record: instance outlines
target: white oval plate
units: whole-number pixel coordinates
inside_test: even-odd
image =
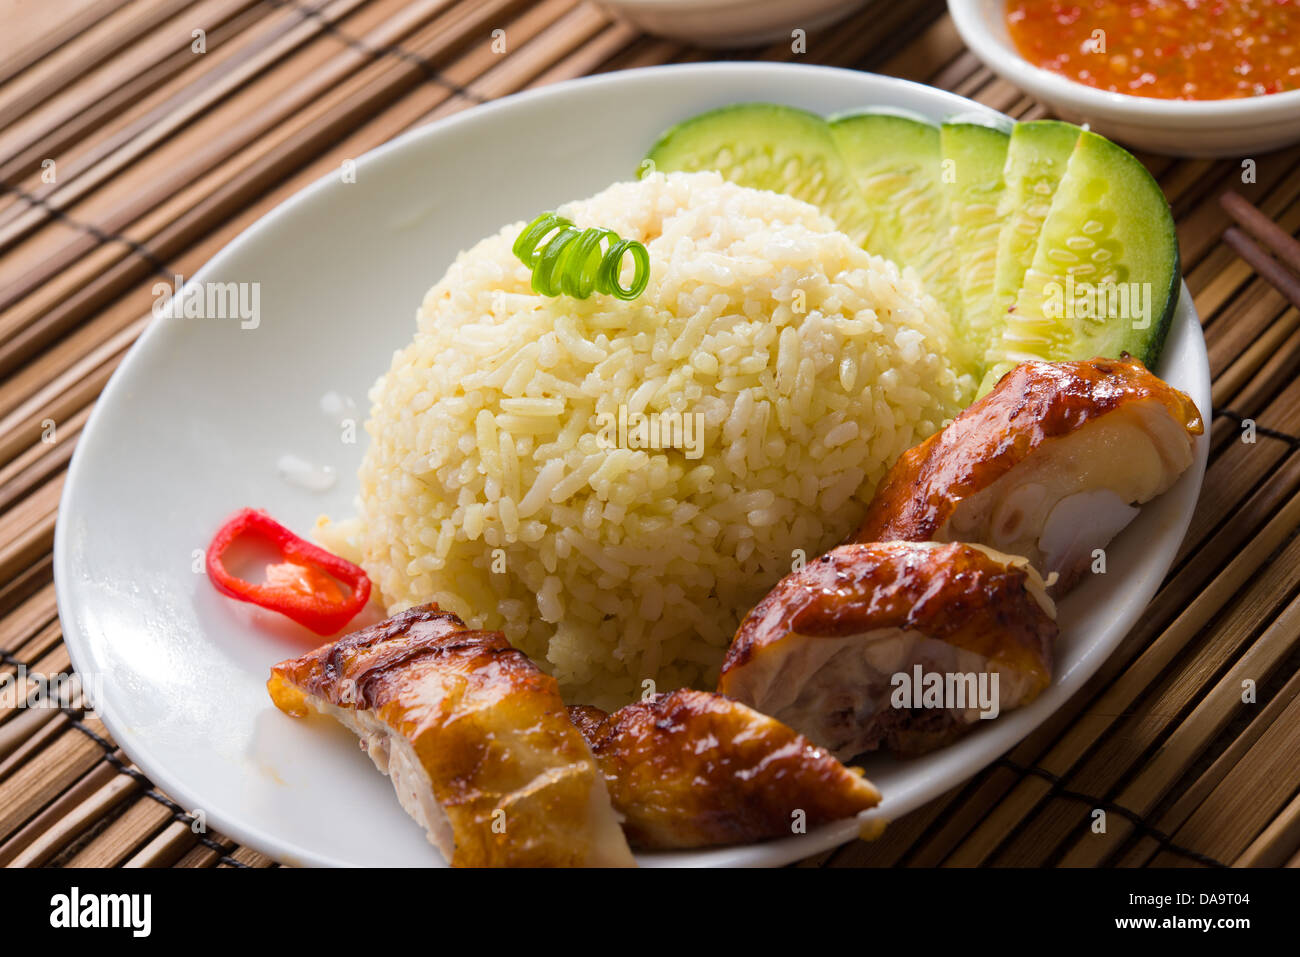
[[[260,324],[244,329],[238,319],[155,319],[108,384],[79,442],[65,489],[55,543],[55,571],[64,639],[103,720],[121,747],[161,788],[220,831],[285,863],[305,865],[435,865],[442,861],[348,732],[326,720],[292,720],[272,707],[263,686],[272,663],[312,648],[315,637],[218,595],[195,565],[195,556],[226,516],[242,506],[258,506],[305,534],[319,514],[349,515],[362,445],[341,442],[341,428],[318,407],[326,392],[349,394],[362,408],[368,387],[413,333],[416,306],[457,252],[502,226],[631,177],[657,133],[695,112],[740,100],[771,100],[825,112],[883,104],[940,119],[958,113],[998,114],[953,95],[895,79],[829,68],[739,63],[652,68],[583,79],[504,99],[404,135],[358,160],[354,183],[322,179],[259,221],[218,254],[194,279],[260,283]],[[1004,716],[938,753],[904,762],[874,757],[866,768],[885,796],[877,816],[894,819],[965,780],[1019,741],[1084,683],[1137,620],[1173,560],[1194,509],[1208,448],[1201,442],[1196,463],[1172,490],[1148,507],[1112,548],[1109,574],[1095,578],[1064,603],[1056,682],[1030,707]],[[772,843],[708,851],[640,856],[644,864],[779,866],[850,839],[856,824],[849,822]],[[1199,324],[1185,289],[1159,372],[1209,411],[1209,371]],[[329,492],[312,493],[284,482],[275,465],[284,452],[336,469],[340,480]]]

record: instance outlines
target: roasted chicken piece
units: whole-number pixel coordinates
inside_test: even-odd
[[[624,830],[634,847],[674,849],[754,842],[793,834],[800,823],[808,828],[851,817],[879,803],[880,795],[868,781],[780,722],[724,696],[696,690],[683,689],[628,705],[609,715],[591,706],[570,707],[570,716],[588,740],[604,774],[614,806],[624,817]]]
[[[1095,555],[1139,513],[1136,506],[1166,491],[1193,462],[1196,437],[1204,431],[1200,414],[1190,398],[1150,373],[1138,361],[1128,358],[1062,362],[1025,362],[1008,372],[988,395],[968,408],[941,431],[902,455],[881,484],[853,541],[970,541],[1028,558],[1044,576],[1059,575],[1052,593],[1061,595],[1087,572]]]
[[[294,717],[316,712],[331,715],[356,732],[377,767],[391,776],[399,801],[453,866],[632,866],[634,861],[609,800],[605,782],[582,735],[569,720],[555,682],[497,632],[469,630],[460,619],[432,604],[413,608],[273,668],[267,687],[276,706]]]
[[[840,546],[782,580],[743,621],[724,661],[718,690],[781,721],[844,760],[881,747],[900,753],[921,753],[946,743],[981,720],[1030,702],[1050,682],[1056,626],[1054,605],[1040,576],[1025,559],[1003,555],[985,547],[956,543],[881,542]]]

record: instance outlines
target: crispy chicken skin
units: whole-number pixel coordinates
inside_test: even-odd
[[[881,484],[853,541],[926,540],[976,542],[1028,558],[1045,576],[1055,571],[1060,579],[1055,592],[1064,592],[1087,571],[1094,549],[1102,547],[1138,513],[1134,506],[1163,493],[1192,462],[1195,440],[1203,431],[1201,416],[1191,399],[1147,371],[1137,360],[1126,358],[1063,362],[1025,362],[1008,372],[988,395],[965,410],[943,430],[902,455]]]
[[[459,618],[432,605],[415,607],[273,668],[267,687],[276,706],[294,717],[314,712],[330,714],[357,732],[376,765],[391,776],[403,808],[428,830],[430,839],[454,866],[630,866],[634,863],[590,749],[567,715],[556,684],[498,632],[469,630]]]
[[[797,819],[810,827],[851,817],[879,803],[880,795],[868,781],[780,722],[719,694],[683,689],[628,705],[609,715],[591,706],[570,707],[570,716],[589,741],[603,772],[616,809],[624,816],[624,829],[633,846],[657,849],[675,849],[755,842],[790,835]]]
[[[898,753],[919,753],[947,743],[980,719],[977,705],[930,710],[893,707],[894,676],[922,671],[948,674],[997,674],[997,709],[1002,712],[1029,702],[1050,682],[1056,626],[1054,606],[1038,573],[1024,560],[968,544],[878,542],[840,546],[782,580],[743,621],[724,661],[718,690],[780,720],[844,760],[882,746]]]
[[[611,716],[602,709],[592,705],[573,705],[568,707],[568,714],[572,722],[580,731],[589,744],[593,742],[596,730]]]

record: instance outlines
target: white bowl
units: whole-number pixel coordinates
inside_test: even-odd
[[[342,442],[338,422],[322,413],[321,396],[336,391],[359,400],[414,332],[414,309],[458,252],[502,226],[630,178],[661,130],[698,112],[738,101],[767,99],[826,113],[872,105],[908,110],[938,121],[970,110],[993,120],[1000,114],[943,91],[861,72],[784,64],[690,64],[612,73],[509,97],[416,129],[358,159],[351,183],[329,175],[278,207],[217,253],[192,282],[260,282],[261,324],[245,329],[237,320],[157,318],[136,343],[96,403],[69,470],[55,536],[54,561],[60,617],[68,650],[114,740],[159,787],[219,831],[280,861],[310,865],[436,865],[443,862],[350,734],[331,720],[293,720],[273,708],[264,686],[271,664],[317,645],[319,638],[218,595],[194,561],[224,518],[242,506],[261,507],[303,534],[320,514],[350,514],[364,442]],[[1032,705],[991,721],[956,744],[906,762],[879,754],[862,763],[885,797],[875,816],[894,819],[951,789],[1008,750],[1078,691],[1137,621],[1172,562],[1195,506],[1209,445],[1202,435],[1195,463],[1169,492],[1149,504],[1108,550],[1108,568],[1061,602],[1055,680]],[[774,842],[704,851],[638,855],[644,865],[780,865],[851,840],[857,823],[849,821]],[[1185,288],[1157,372],[1209,411],[1209,371],[1200,324]],[[315,493],[282,481],[275,466],[285,452],[337,470],[335,487]]]
[[[1247,98],[1219,100],[1172,100],[1134,96],[1095,89],[1029,63],[1018,53],[1005,24],[1005,0],[948,0],[949,11],[964,42],[993,72],[1051,106],[1063,119],[1089,124],[1093,130],[1133,148],[1182,157],[1246,157],[1300,142],[1300,90]]]
[[[728,48],[752,46],[774,42],[784,38],[793,41],[792,30],[811,31],[839,20],[865,5],[869,0],[601,0],[602,6],[648,33],[675,39],[698,46]]]

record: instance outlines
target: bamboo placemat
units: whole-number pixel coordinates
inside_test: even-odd
[[[56,5],[0,0],[0,391],[0,662],[6,675],[67,672],[50,569],[53,533],[66,467],[86,417],[105,382],[149,318],[156,278],[191,274],[240,231],[303,186],[405,130],[505,94],[591,73],[721,56],[645,35],[579,0],[70,0]],[[1213,378],[1212,457],[1199,507],[1175,567],[1140,624],[1083,690],[1030,737],[977,777],[891,825],[874,844],[860,842],[805,862],[807,866],[966,865],[1300,865],[1300,505],[1300,316],[1220,240],[1227,221],[1215,198],[1234,188],[1294,235],[1300,228],[1300,147],[1277,153],[1215,162],[1143,157],[1173,203],[1187,280],[1205,327]],[[0,864],[266,868],[272,861],[202,826],[133,767],[73,691],[63,708],[0,709]],[[1021,119],[1047,115],[1041,105],[986,70],[964,49],[941,2],[877,2],[846,22],[811,34],[797,56],[786,43],[722,56],[822,63],[892,74],[958,92]],[[505,30],[506,53],[492,50],[492,31]],[[1255,426],[1255,443],[1243,442],[1244,418]],[[1242,701],[1247,680],[1256,686],[1254,703]]]

